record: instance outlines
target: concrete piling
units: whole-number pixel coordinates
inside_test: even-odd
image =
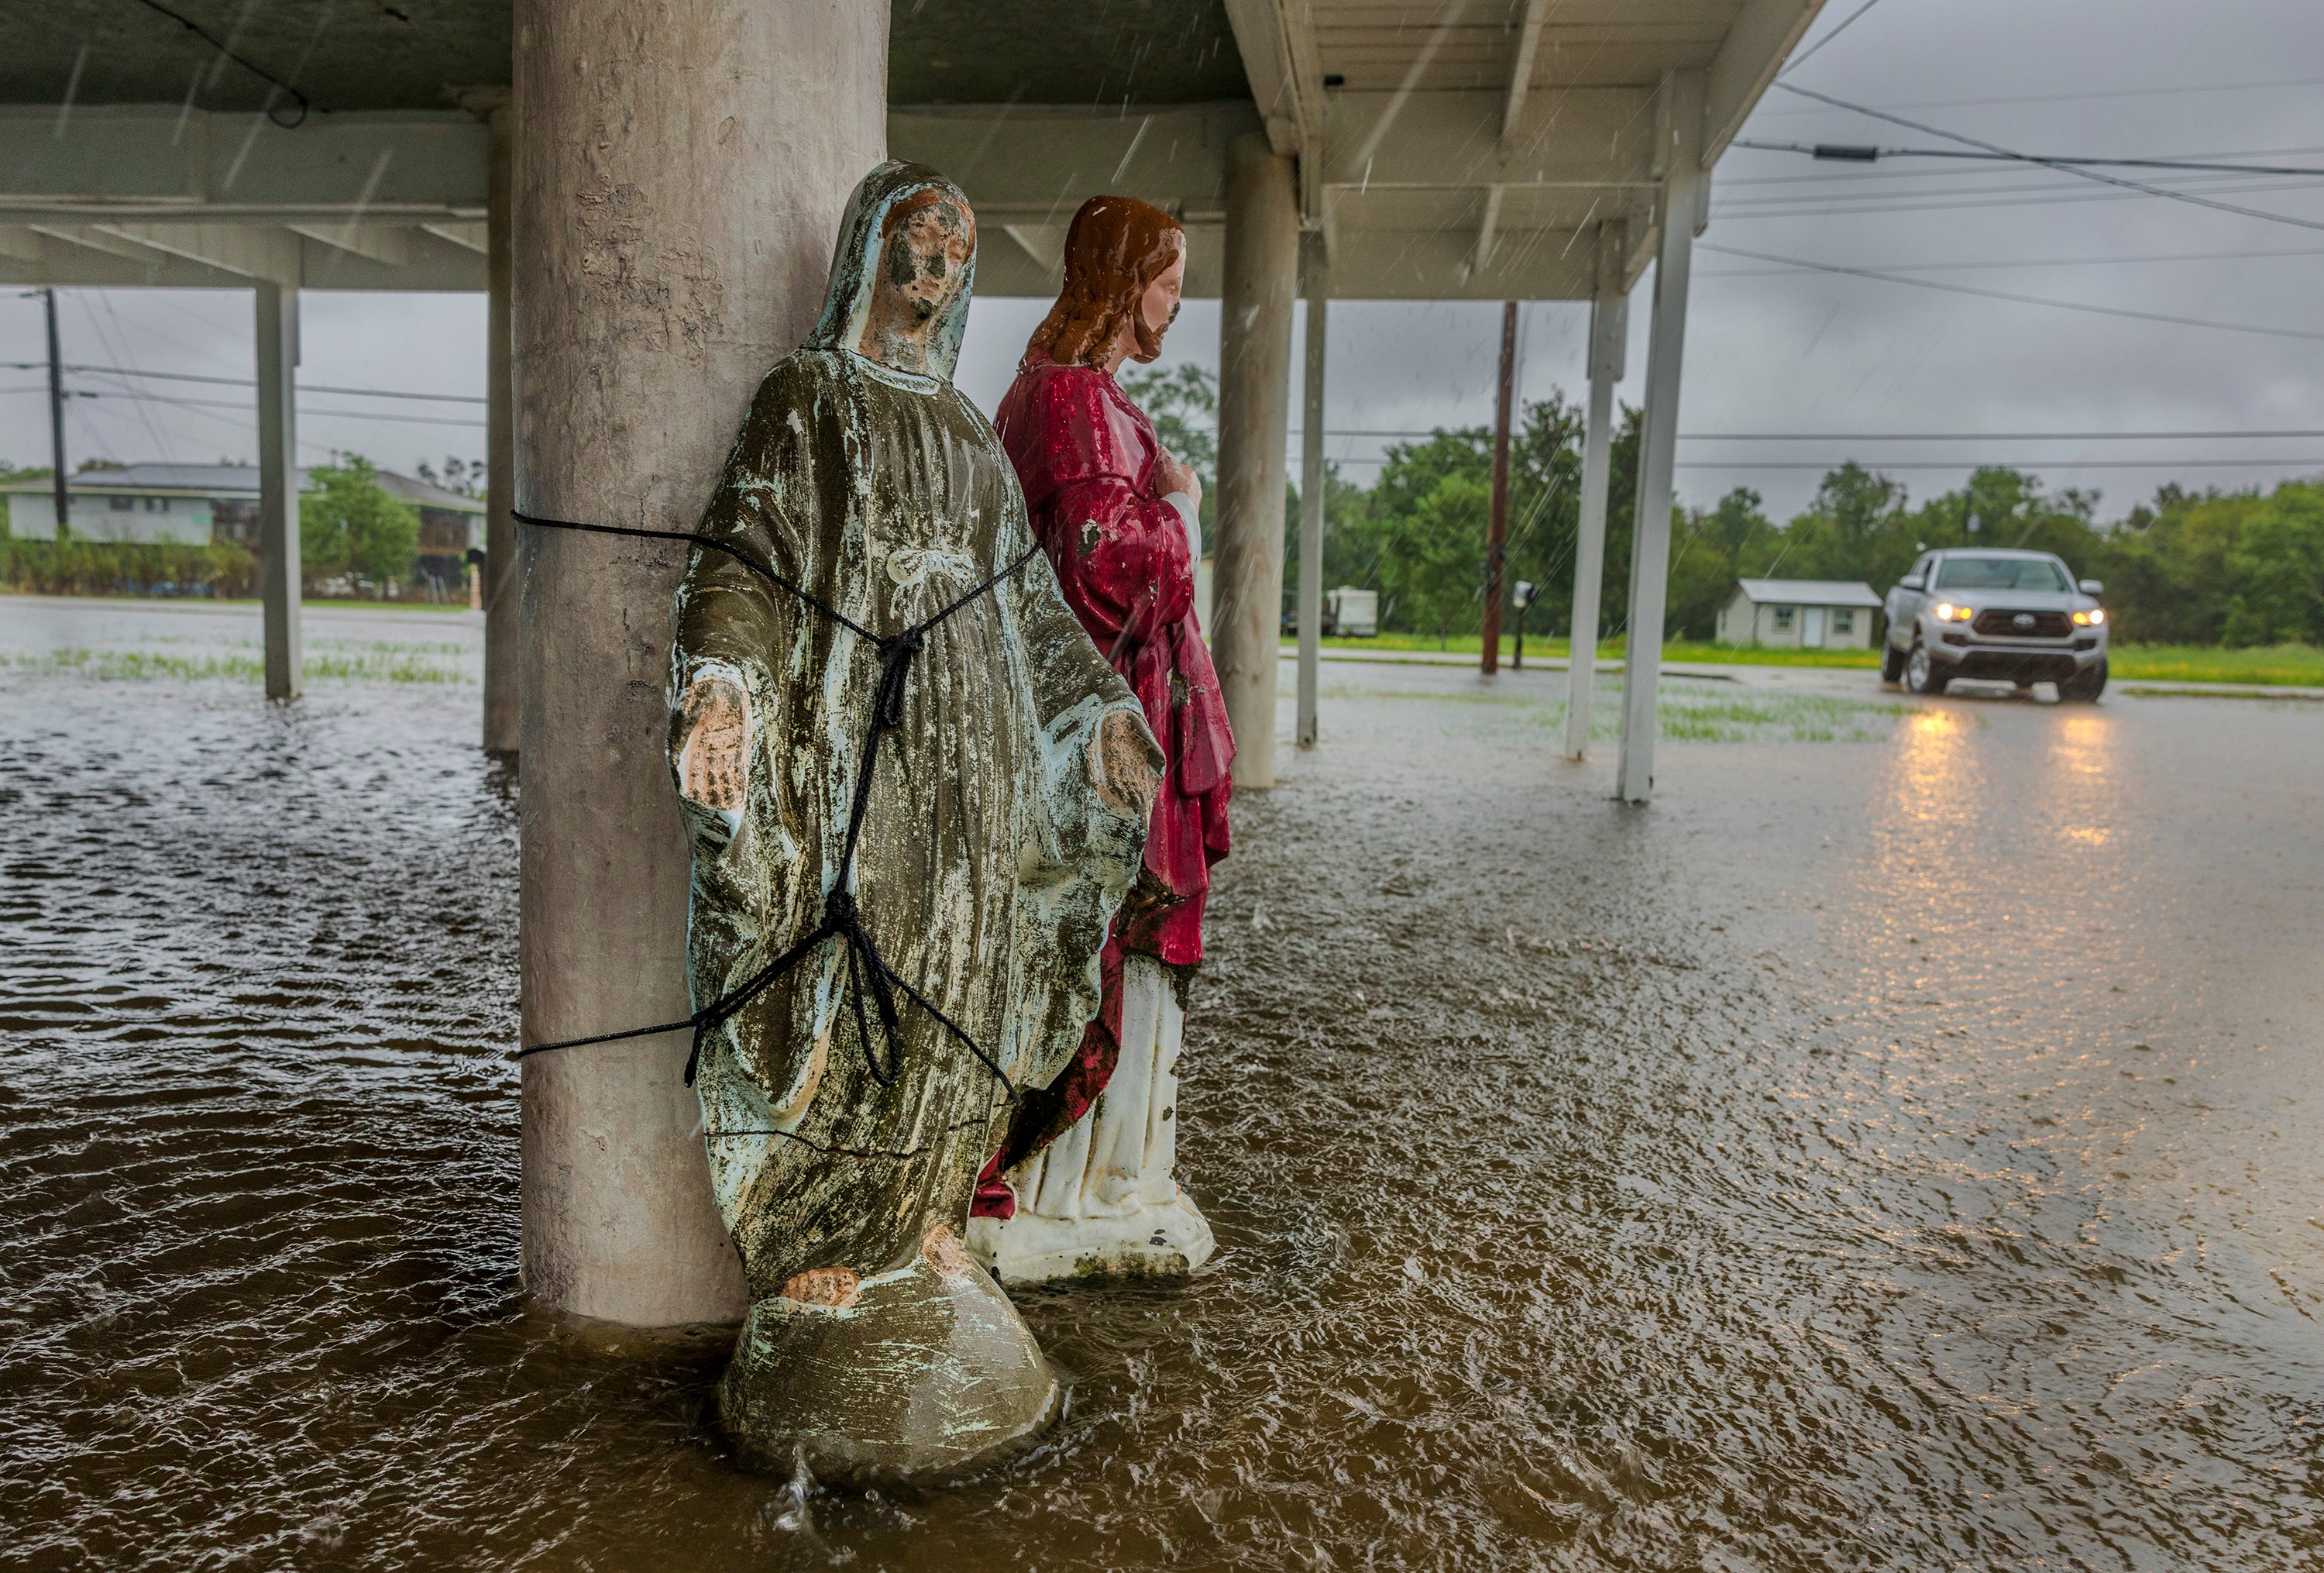
[[[549,516],[683,531],[695,527],[759,380],[806,335],[820,305],[841,210],[856,180],[885,154],[887,6],[883,0],[765,6],[744,0],[519,0],[514,19],[513,268],[516,506]],[[521,967],[524,1040],[539,1042],[683,1018],[690,1009],[685,981],[687,857],[664,753],[671,595],[687,555],[682,547],[527,529],[521,537]],[[530,1057],[522,1063],[522,1274],[529,1291],[549,1309],[636,1326],[740,1320],[747,1304],[742,1275],[712,1199],[695,1096],[680,1079],[689,1044],[681,1033]]]
[[[1263,134],[1249,134],[1238,139],[1229,153],[1222,322],[1218,506],[1211,645],[1237,748],[1232,772],[1237,787],[1265,788],[1274,785],[1276,685],[1280,635],[1291,327],[1298,270],[1298,215],[1291,157],[1274,153]]]

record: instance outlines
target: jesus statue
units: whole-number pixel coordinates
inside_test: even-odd
[[[1102,954],[1103,1006],[1063,1075],[1020,1107],[980,1188],[968,1245],[1007,1282],[1111,1273],[1184,1273],[1200,1268],[1214,1250],[1210,1225],[1174,1177],[1179,1057],[1188,984],[1202,958],[1202,924],[1212,865],[1228,854],[1232,741],[1217,679],[1194,612],[1194,569],[1201,558],[1200,479],[1158,441],[1151,423],[1114,379],[1125,361],[1153,362],[1177,309],[1187,260],[1185,230],[1167,213],[1130,198],[1101,195],[1082,205],[1068,229],[1062,293],[1030,340],[996,424],[1022,485],[1034,531],[1081,625],[1131,689],[1167,757],[1137,882]]]

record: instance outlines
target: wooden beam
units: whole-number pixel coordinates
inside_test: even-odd
[[[1228,14],[1269,143],[1277,153],[1298,156],[1303,220],[1312,227],[1322,217],[1320,169],[1325,122],[1323,73],[1312,0],[1225,0]]]
[[[1655,88],[1571,88],[1529,100],[1513,137],[1504,145],[1506,94],[1489,90],[1417,92],[1398,98],[1394,93],[1342,91],[1333,96],[1326,134],[1328,159],[1323,174],[1327,185],[1368,190],[1400,186],[1443,187],[1495,185],[1652,186],[1657,178],[1648,166],[1655,129]]]
[[[367,208],[377,216],[484,217],[487,132],[473,116],[457,111],[320,114],[292,132],[257,116],[188,111],[174,104],[78,106],[60,136],[53,108],[0,107],[0,190],[8,208],[104,206],[106,217],[156,217],[203,208],[270,211],[283,222],[305,210]]]
[[[1726,149],[1824,4],[1822,0],[1746,0],[1707,70],[1701,161],[1708,170]]]
[[[1531,88],[1540,38],[1549,0],[1526,0],[1525,14],[1521,23],[1505,99],[1499,152],[1505,157],[1511,152]]]
[[[78,247],[128,262],[158,264],[161,260],[152,250],[112,233],[105,227],[68,224],[36,224],[24,227],[28,232],[72,247]]]
[[[887,124],[890,156],[935,164],[960,183],[982,218],[1007,214],[1011,222],[1064,225],[1086,198],[1107,191],[1134,195],[1185,218],[1223,212],[1226,151],[1237,136],[1260,129],[1259,117],[1249,103],[1237,102],[1168,106],[1126,115],[1036,106],[982,106],[891,110]]]
[[[414,238],[420,232],[420,227],[351,220],[338,225],[292,225],[285,227],[329,249],[393,266],[401,266],[410,260]],[[326,257],[325,265],[327,269],[334,259]],[[482,252],[483,247],[469,247]]]
[[[1494,245],[1503,199],[1504,188],[1498,184],[1487,187],[1475,246],[1477,264],[1481,266],[1489,260]]]
[[[419,227],[421,231],[480,254],[489,254],[489,224],[484,222],[426,223]]]
[[[303,252],[299,237],[283,228],[212,223],[169,224],[140,222],[96,226],[100,232],[165,254],[243,278],[298,287],[302,280]]]

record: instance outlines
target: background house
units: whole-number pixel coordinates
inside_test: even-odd
[[[76,539],[116,542],[201,545],[216,540],[257,548],[260,475],[254,466],[147,463],[78,473],[68,479],[68,527]],[[395,472],[379,470],[376,477],[383,490],[415,507],[420,518],[416,574],[448,586],[464,580],[467,550],[483,544],[485,503]],[[52,482],[45,477],[0,485],[8,534],[19,540],[53,540],[56,535]],[[301,493],[313,490],[307,469],[299,471]]]
[[[1717,619],[1716,638],[1720,643],[1804,648],[1869,648],[1874,615],[1883,606],[1882,599],[1864,582],[1743,578]]]

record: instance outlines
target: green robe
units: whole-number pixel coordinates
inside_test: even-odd
[[[1088,641],[1039,553],[930,633],[904,688],[901,727],[884,734],[853,874],[865,924],[887,963],[1028,1087],[1046,1085],[1063,1068],[1099,1004],[1096,955],[1140,859],[1144,823],[1105,808],[1091,782],[1086,754],[1108,710],[1142,718],[1133,694]],[[848,994],[845,944],[834,938],[706,1040],[698,1084],[715,1192],[757,1299],[808,1268],[843,1265],[867,1276],[905,1262],[937,1224],[963,1233],[977,1172],[997,1147],[1006,1115],[1001,1087],[970,1051],[915,1005],[900,1001],[902,1073],[885,1088],[868,1072]],[[761,385],[702,525],[882,635],[932,615],[1022,554],[1031,543],[1019,486],[990,424],[946,380],[893,370],[844,349],[808,347],[787,356]],[[701,675],[729,675],[751,701],[747,802],[737,821],[686,803],[694,851],[688,952],[696,1007],[715,999],[816,929],[837,869],[881,666],[872,643],[717,552],[696,549],[677,598],[671,754],[680,749],[676,699]],[[886,1048],[867,997],[876,1049]]]

